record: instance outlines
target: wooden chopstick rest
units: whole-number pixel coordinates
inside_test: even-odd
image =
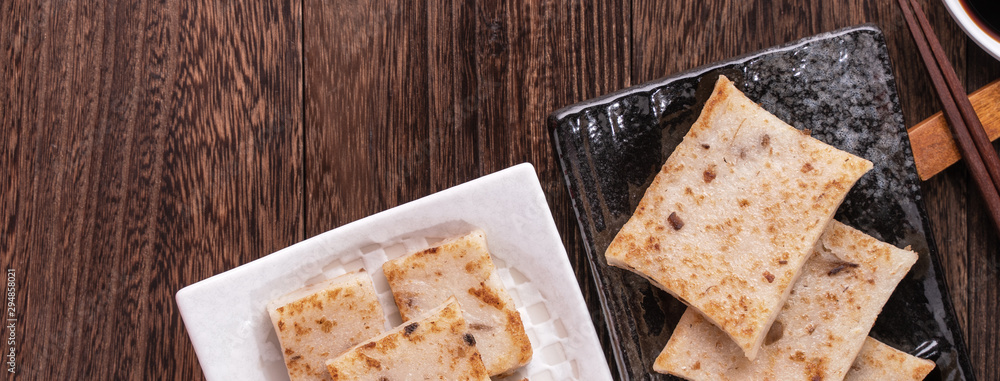
[[[943,112],[939,112],[909,128],[908,133],[913,154],[919,177],[924,182],[961,159],[961,155]],[[990,140],[996,140],[1000,135],[1000,79],[983,87],[968,96]]]
[[[957,77],[922,9],[917,0],[898,0],[903,15],[940,100],[963,157],[970,171],[998,234],[1000,234],[1000,179],[1000,159],[972,106],[960,81]]]

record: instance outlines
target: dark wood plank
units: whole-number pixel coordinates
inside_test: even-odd
[[[552,28],[562,28],[566,26],[554,24],[552,18],[557,10],[550,3],[536,2],[513,2],[508,9],[509,19],[507,30],[511,52],[508,66],[508,79],[506,85],[511,96],[507,102],[506,113],[507,126],[494,125],[494,129],[508,129],[507,138],[513,147],[507,159],[508,166],[528,161],[534,165],[571,259],[583,259],[584,252],[578,252],[576,234],[578,230],[560,169],[555,159],[555,153],[546,124],[547,115],[556,109],[568,104],[567,100],[555,99],[555,88],[561,86],[556,82],[553,74],[567,69],[554,67],[552,56],[565,53],[559,52],[551,39],[554,35]],[[588,27],[610,38],[605,39],[606,50],[618,50],[615,55],[627,56],[628,35],[609,32],[613,28],[624,29],[621,24],[626,13],[628,4],[606,4],[594,4],[611,19]],[[626,83],[614,83],[623,87]],[[612,69],[611,76],[618,74]]]
[[[1000,326],[995,318],[1000,315],[1000,255],[1000,237],[996,236],[991,224],[991,220],[983,211],[986,203],[973,192],[969,192],[969,209],[977,212],[968,214],[968,254],[967,303],[967,329],[971,334],[966,339],[974,369],[979,379],[992,380],[1000,379],[1000,372],[995,365],[1000,355]],[[972,182],[971,177],[967,177],[963,183]]]
[[[261,1],[240,7],[134,1],[97,5],[81,1],[4,2],[2,44],[5,59],[0,79],[7,90],[2,100],[4,182],[2,261],[18,273],[17,364],[21,375],[33,379],[198,379],[201,374],[172,297],[181,287],[301,240],[301,92],[298,2]]]
[[[142,288],[146,279],[124,277],[139,265],[141,257],[119,258],[99,255],[107,250],[117,251],[122,244],[124,206],[123,202],[129,142],[134,136],[127,128],[134,125],[134,67],[140,46],[116,47],[115,39],[133,37],[143,19],[119,22],[120,12],[137,11],[127,5],[120,7],[89,7],[78,2],[10,4],[21,19],[8,21],[23,26],[2,36],[12,69],[4,78],[5,86],[15,91],[3,101],[5,131],[16,132],[6,146],[13,149],[6,166],[13,183],[7,194],[17,200],[16,211],[5,219],[6,231],[13,234],[4,252],[4,263],[18,273],[17,303],[17,367],[22,373],[44,378],[110,378],[115,368],[101,364],[128,366],[140,358],[126,356],[142,349],[143,339],[120,337],[114,326],[141,330],[142,320],[137,316],[138,302],[129,292]],[[83,341],[89,351],[69,350]]]
[[[134,332],[153,333],[173,336],[179,341],[182,334],[160,331],[148,318],[147,299],[153,289],[148,281],[151,270],[152,242],[158,223],[156,209],[160,195],[154,188],[164,169],[160,157],[163,151],[164,126],[168,124],[168,98],[167,85],[171,79],[168,75],[175,63],[168,55],[170,9],[160,4],[148,3],[136,10],[123,9],[119,17],[138,19],[131,34],[123,34],[123,41],[139,41],[134,63],[137,68],[130,82],[136,87],[129,90],[127,82],[120,92],[112,89],[112,94],[128,94],[131,99],[114,97],[110,109],[119,118],[123,110],[133,110],[128,128],[131,141],[126,143],[127,151],[120,159],[124,168],[121,182],[126,190],[122,199],[124,212],[115,217],[125,228],[120,233],[122,261],[119,265],[122,287],[113,300],[111,308],[122,308],[122,313],[113,320],[113,327],[134,326]],[[144,354],[148,350],[149,335],[124,335],[114,332],[113,347],[122,347],[122,352],[113,354],[116,360],[110,379],[142,378],[149,363]],[[176,353],[182,359],[193,357],[188,346]],[[127,318],[136,319],[140,325],[128,324]],[[199,374],[195,368],[190,374]]]
[[[578,0],[554,6],[547,12],[550,50],[551,80],[554,104],[558,108],[632,85],[632,66],[634,41],[632,27],[632,2],[622,0],[590,1]]]
[[[29,2],[0,2],[0,85],[6,91],[0,91],[0,109],[4,110],[0,118],[0,174],[0,229],[0,259],[6,276],[7,269],[14,269],[21,279],[16,282],[15,293],[17,309],[15,317],[24,328],[24,301],[26,294],[20,289],[26,285],[23,275],[28,269],[22,245],[29,229],[25,225],[28,219],[24,215],[27,211],[28,200],[20,198],[20,194],[29,194],[31,179],[21,175],[31,170],[30,163],[23,159],[29,154],[24,146],[27,141],[24,137],[30,131],[25,126],[32,118],[31,103],[26,97],[36,91],[38,71],[27,69],[38,62],[38,51],[31,48],[29,39],[37,37],[37,32],[33,34],[31,24],[38,19],[38,10]],[[16,352],[24,348],[23,338],[15,343]],[[3,349],[6,354],[9,346],[5,344]],[[9,373],[5,379],[13,379]],[[23,367],[25,363],[21,361],[18,365]],[[5,295],[7,282],[5,278]]]
[[[975,191],[967,193],[968,209],[976,212],[968,214],[968,244],[966,253],[968,265],[968,271],[966,283],[968,294],[967,330],[974,333],[966,337],[970,347],[973,364],[981,380],[993,380],[1000,379],[1000,370],[994,364],[1000,356],[1000,326],[995,319],[1000,315],[1000,238],[995,235],[990,219],[985,212],[985,202]],[[968,66],[965,85],[971,89],[976,89],[1000,77],[1000,62],[990,56],[973,42],[968,40],[966,49]],[[970,184],[973,180],[968,176],[963,179],[963,184]],[[971,189],[971,185],[965,185]]]
[[[818,33],[817,5],[798,2],[745,1],[735,2],[688,1],[673,7],[665,7],[659,2],[638,0],[633,7],[633,33],[635,44],[633,51],[633,82],[640,83],[664,77],[674,73],[766,48]]]
[[[13,232],[11,249],[5,251],[4,263],[18,272],[15,304],[19,310],[15,324],[23,332],[50,332],[40,341],[28,340],[22,335],[15,343],[21,372],[38,372],[44,377],[52,378],[64,373],[57,367],[44,367],[48,360],[69,354],[45,342],[65,342],[71,338],[72,328],[45,317],[55,311],[53,307],[65,305],[68,312],[73,305],[69,300],[73,291],[72,261],[80,256],[64,251],[67,242],[79,236],[79,225],[74,223],[69,207],[72,199],[63,204],[62,191],[45,191],[45,185],[61,189],[73,185],[74,179],[65,180],[67,171],[59,168],[72,153],[61,134],[49,134],[46,121],[66,119],[66,111],[52,104],[57,99],[47,87],[69,82],[50,79],[54,74],[66,79],[67,70],[61,68],[53,70],[53,60],[67,59],[71,52],[61,51],[65,56],[53,57],[54,46],[61,43],[63,50],[69,43],[67,38],[57,42],[45,38],[45,33],[68,34],[66,28],[57,28],[49,23],[54,14],[69,18],[66,8],[52,9],[52,4],[24,2],[14,5],[24,26],[17,34],[4,35],[5,46],[21,50],[12,59],[10,76],[6,78],[6,84],[19,91],[6,98],[3,106],[5,123],[15,131],[10,142],[18,147],[16,157],[8,157],[14,161],[8,164],[17,187],[7,194],[17,200],[16,210],[5,222],[7,232]],[[60,261],[28,261],[28,252],[61,252]],[[46,277],[65,280],[54,287],[46,287]],[[84,170],[83,166],[77,166],[76,172]],[[51,295],[60,291],[65,295]],[[45,231],[35,226],[45,226]],[[63,150],[56,149],[61,143]]]
[[[921,184],[929,217],[932,223],[932,232],[937,245],[939,256],[945,275],[958,320],[962,323],[964,337],[969,338],[970,333],[968,323],[968,280],[967,250],[968,246],[967,219],[968,212],[965,200],[969,192],[975,192],[975,188],[966,188],[965,179],[969,176],[964,166],[956,166],[942,172],[931,179]]]
[[[311,236],[377,211],[378,203],[376,196],[374,162],[369,132],[374,125],[385,124],[383,109],[387,98],[384,81],[379,76],[379,71],[384,69],[383,56],[390,52],[379,42],[384,40],[386,32],[384,24],[388,12],[384,5],[371,1],[340,3],[310,0],[305,2],[305,8],[310,9],[303,17],[304,75],[305,89],[304,102],[306,235]]]
[[[438,191],[475,178],[479,175],[479,123],[476,65],[475,9],[464,5],[462,1],[432,2],[427,7],[428,34],[427,39],[427,78],[428,120],[430,155],[430,173],[431,191]]]
[[[335,3],[309,0],[304,25],[306,95],[306,206],[308,235],[313,235],[428,194],[430,187],[431,144],[428,137],[427,15],[425,4],[405,2],[377,2]]]
[[[25,102],[17,100],[25,92],[24,75],[25,43],[28,36],[27,22],[31,19],[30,7],[18,2],[5,2],[0,5],[0,82],[8,91],[0,91],[0,105],[5,111],[0,118],[0,168],[6,176],[0,176],[0,259],[5,270],[16,266],[13,262],[17,236],[16,234],[19,208],[18,192],[22,180],[18,176],[22,162],[18,159],[21,153],[20,136],[24,133],[22,127]]]
[[[301,7],[297,1],[264,0],[245,4],[230,3],[210,4],[179,2],[171,12],[172,33],[169,54],[176,54],[170,73],[168,114],[162,137],[162,175],[154,184],[158,190],[156,230],[148,253],[150,288],[145,318],[158,334],[150,335],[145,357],[147,362],[143,378],[190,379],[200,375],[172,296],[179,288],[270,253],[304,238],[302,156]]]
[[[385,123],[368,126],[374,131],[372,144],[381,154],[375,156],[380,211],[423,197],[430,193],[430,167],[431,157],[428,124],[428,103],[427,36],[428,30],[426,2],[399,1],[389,3],[386,46],[388,54],[385,68],[388,72],[383,83],[389,90],[384,111],[388,118]]]
[[[478,0],[476,4],[473,16],[475,20],[475,54],[478,102],[477,107],[479,115],[477,150],[480,154],[478,163],[480,174],[488,174],[504,168],[508,165],[510,156],[519,148],[512,147],[514,135],[522,133],[524,126],[517,126],[509,124],[507,111],[514,97],[507,86],[511,76],[516,74],[510,72],[510,59],[512,55],[520,55],[525,52],[510,44],[508,3],[502,0]]]
[[[71,122],[56,128],[83,128],[92,142],[88,156],[80,158],[80,164],[94,168],[88,174],[87,202],[82,210],[84,237],[77,243],[80,259],[75,262],[78,273],[78,288],[87,291],[75,294],[76,312],[82,324],[66,344],[73,347],[92,346],[92,352],[77,351],[63,361],[69,366],[61,370],[70,377],[119,378],[135,377],[131,370],[144,366],[144,358],[128,354],[144,352],[147,343],[144,337],[119,335],[119,329],[147,331],[149,321],[142,317],[143,301],[148,287],[148,278],[134,275],[142,274],[145,262],[142,256],[100,255],[105,251],[115,253],[141,252],[136,233],[146,227],[142,209],[148,206],[142,186],[149,186],[151,173],[138,168],[144,163],[133,156],[149,152],[150,145],[141,146],[147,131],[137,128],[148,122],[147,116],[138,112],[139,93],[145,90],[146,48],[143,34],[149,19],[147,3],[121,3],[111,7],[89,7],[83,3],[77,5],[80,31],[74,39],[75,46],[86,46],[89,41],[94,41],[93,49],[78,49],[77,67],[87,80],[80,87],[67,91],[84,99],[95,120],[85,123]],[[115,367],[99,366],[114,363]],[[122,41],[137,41],[123,45]]]

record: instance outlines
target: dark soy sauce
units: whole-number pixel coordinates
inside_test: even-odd
[[[996,41],[1000,42],[1000,0],[961,0],[962,5],[967,11],[975,23],[981,27],[986,33]]]

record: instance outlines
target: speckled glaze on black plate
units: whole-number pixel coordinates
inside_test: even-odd
[[[936,361],[937,367],[927,380],[973,380],[968,354],[942,277],[901,112],[883,33],[874,26],[860,26],[811,37],[783,46],[696,69],[559,110],[549,117],[550,130],[588,251],[622,380],[677,379],[651,372],[653,363],[686,307],[636,274],[607,265],[603,252],[630,216],[656,173],[695,121],[719,74],[727,75],[746,95],[783,120],[799,129],[810,129],[815,138],[873,161],[875,167],[854,186],[834,218],[899,247],[909,246],[921,256],[885,306],[870,335],[898,349]]]

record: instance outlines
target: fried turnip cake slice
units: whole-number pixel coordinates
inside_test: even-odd
[[[893,348],[868,336],[861,350],[847,374],[844,381],[865,381],[869,380],[890,381],[922,381],[935,367],[935,362],[911,355]]]
[[[341,356],[326,362],[329,373],[334,381],[345,380],[373,381],[394,380],[465,380],[486,381],[490,380],[477,349],[475,337],[469,332],[459,304],[455,298],[449,298],[444,304],[415,320],[406,321],[398,327],[352,348]]]
[[[501,283],[489,253],[484,232],[477,230],[469,234],[434,247],[386,262],[383,268],[402,318],[408,320],[433,308],[452,296],[456,297],[461,304],[471,332],[475,335],[482,358],[490,375],[505,375],[530,361],[532,349],[521,319],[512,299]]]
[[[879,313],[897,285],[917,259],[917,254],[879,241],[839,222],[833,221],[823,235],[805,266],[786,303],[769,331],[758,355],[754,360],[747,359],[739,346],[692,308],[687,309],[665,347],[654,363],[654,370],[694,380],[842,380],[851,367]]]
[[[645,193],[633,215],[615,237],[605,253],[608,263],[637,273],[697,310],[736,342],[748,358],[753,359],[770,326],[816,241],[853,184],[873,166],[870,162],[814,139],[778,119],[747,98],[721,75],[699,118],[662,167]]]
[[[330,380],[324,363],[355,345],[383,332],[385,318],[369,274],[362,271],[343,275],[319,284],[295,291],[270,303],[268,311],[278,336],[291,380]]]

